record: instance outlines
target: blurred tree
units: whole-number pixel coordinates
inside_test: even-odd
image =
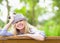
[[[47,36],[60,36],[60,6],[59,3],[60,5],[60,0],[51,0],[53,1],[52,6],[53,11],[51,12],[55,13],[56,16],[51,19],[43,21],[43,22],[38,22],[38,17],[43,14],[47,12],[48,12],[47,7],[43,8],[36,4],[40,3],[39,2],[39,0],[20,0],[20,3],[24,2],[25,3],[25,7],[24,5],[21,9],[15,9],[14,12],[19,13],[21,13],[28,18],[28,22],[33,25],[35,26],[39,23],[41,23],[39,24],[43,26],[41,27],[43,27],[45,32]],[[8,1],[9,0],[6,0],[7,4],[8,14],[7,18],[7,22],[8,24],[8,19],[10,8]],[[4,24],[0,19],[0,23],[1,25],[0,26],[3,27],[4,25],[2,24]],[[55,11],[54,7],[57,6],[58,8],[59,9]],[[29,5],[29,9],[27,11],[27,5]],[[3,0],[0,0],[0,4],[2,1]],[[46,0],[44,0],[44,1],[45,1]]]
[[[58,29],[58,34],[60,37],[60,26],[59,28],[60,24],[60,0],[53,0],[53,7],[57,6],[58,10],[56,11],[54,11],[56,15],[56,17],[54,19],[55,23],[56,21],[57,28],[55,29]]]
[[[3,27],[5,24],[1,19],[0,22],[0,27]]]
[[[9,17],[8,19],[9,15],[10,7],[8,1],[9,0],[6,0],[7,6],[7,12],[8,10],[7,14],[8,12],[7,19],[7,24],[9,21]]]
[[[28,4],[30,8],[31,9],[27,10],[25,5],[24,7],[23,8],[19,10],[20,9],[16,9],[15,12],[17,13],[21,13],[25,15],[27,18],[28,16],[28,22],[31,24],[36,26],[37,22],[38,24],[36,17],[36,15],[39,15],[35,13],[36,11],[35,12],[35,7],[39,1],[40,0],[20,0],[21,2],[25,2],[25,4],[26,6]]]
[[[0,28],[4,26],[5,23],[0,19]],[[0,4],[1,4],[3,0],[0,0]],[[0,16],[1,14],[1,8],[0,10]]]
[[[3,0],[0,0],[0,2],[1,4]]]

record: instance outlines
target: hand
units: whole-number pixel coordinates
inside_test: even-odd
[[[10,20],[8,21],[13,22],[14,20],[14,16],[16,15],[11,15],[10,18]]]

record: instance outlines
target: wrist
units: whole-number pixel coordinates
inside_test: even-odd
[[[10,21],[9,24],[10,24],[14,21]]]

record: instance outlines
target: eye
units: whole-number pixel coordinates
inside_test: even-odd
[[[24,20],[19,20],[21,21],[17,21],[16,23],[23,21]]]
[[[24,20],[19,20],[22,21]]]
[[[18,23],[20,21],[15,22]]]

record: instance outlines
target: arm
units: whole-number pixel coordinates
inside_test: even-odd
[[[36,40],[41,40],[42,42],[45,38],[45,37],[39,34],[27,34],[27,36],[32,38]]]
[[[12,16],[9,22],[9,23],[4,26],[5,27],[3,28],[8,30],[14,19]]]
[[[3,29],[0,31],[0,35],[3,36],[10,36],[14,34],[12,34],[7,31],[9,28],[12,22],[11,20],[7,25],[5,25]]]
[[[34,28],[31,28],[30,30],[30,34],[28,34],[26,35],[34,39],[43,41],[45,39],[45,35],[44,31],[41,31]]]
[[[0,35],[3,36],[7,36],[14,35],[8,32],[7,31],[12,23],[14,19],[13,17],[12,17],[9,22],[9,23],[5,25],[3,29],[0,31]]]
[[[40,34],[24,34],[22,35],[16,35],[19,36],[26,36],[36,40],[44,41],[45,38],[46,37]]]

